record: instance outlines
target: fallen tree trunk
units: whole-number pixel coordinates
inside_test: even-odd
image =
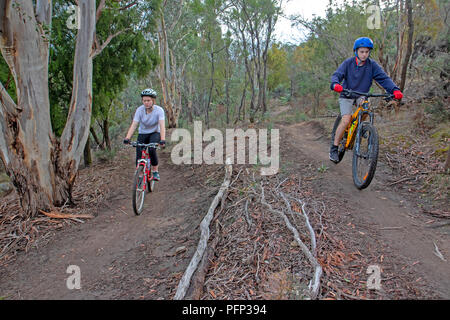
[[[219,201],[224,201],[224,195],[228,188],[230,184],[232,171],[232,167],[228,158],[227,160],[226,171],[224,180],[207,213],[200,225],[201,233],[200,239],[196,251],[179,283],[176,293],[173,300],[179,300],[184,299],[185,296],[190,284],[192,275],[193,275],[202,259],[205,252],[210,234],[209,226],[214,216],[214,211],[218,205]]]
[[[203,294],[203,289],[206,275],[213,255],[217,244],[220,239],[216,237],[211,243],[211,244],[207,249],[203,256],[202,260],[199,265],[195,273],[193,274],[190,285],[185,296],[184,300],[199,300]]]

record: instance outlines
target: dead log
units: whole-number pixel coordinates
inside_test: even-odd
[[[207,246],[207,244],[210,234],[209,226],[214,216],[214,212],[220,200],[223,199],[223,195],[227,190],[230,184],[232,171],[232,168],[230,159],[227,159],[226,171],[224,180],[207,213],[200,225],[201,233],[200,239],[196,251],[189,264],[186,270],[181,279],[174,297],[174,300],[179,300],[184,299],[190,284],[192,275],[193,275],[202,259]]]
[[[208,247],[204,255],[203,256],[202,260],[192,278],[190,287],[188,289],[184,299],[187,300],[199,300],[203,294],[203,290],[205,278],[211,261],[213,257],[216,246],[220,238],[216,237],[211,243]]]

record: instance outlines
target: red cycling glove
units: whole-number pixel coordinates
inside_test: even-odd
[[[339,84],[335,84],[333,88],[334,91],[339,92],[339,93],[343,91],[343,87]]]
[[[396,90],[394,91],[393,92],[394,98],[397,100],[399,100],[403,98],[403,95],[401,91],[397,90]]]

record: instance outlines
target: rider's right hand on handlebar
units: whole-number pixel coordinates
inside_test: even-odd
[[[123,142],[125,144],[130,144],[130,139],[124,139]]]
[[[343,87],[339,84],[335,84],[333,88],[333,90],[339,93],[343,91]]]

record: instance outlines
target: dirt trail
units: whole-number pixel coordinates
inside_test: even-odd
[[[338,198],[343,199],[354,208],[353,218],[359,221],[359,225],[364,225],[378,235],[378,239],[389,245],[397,255],[405,257],[414,266],[416,271],[439,296],[450,299],[450,262],[448,261],[450,252],[450,234],[448,226],[440,229],[431,229],[427,223],[431,219],[422,214],[410,203],[395,191],[395,186],[391,188],[386,187],[386,175],[383,164],[379,162],[374,180],[367,189],[360,191],[353,185],[351,166],[352,152],[347,152],[342,162],[335,166],[328,158],[329,145],[328,138],[318,124],[313,121],[281,127],[282,137],[292,149],[292,154],[299,153],[305,154],[330,168],[326,172],[325,182],[318,188]],[[435,253],[435,243],[447,261],[441,260]],[[279,162],[283,163],[283,154]]]
[[[148,196],[142,216],[135,216],[131,208],[130,190],[134,161],[132,152],[123,152],[114,163],[123,169],[119,176],[107,176],[114,189],[103,209],[99,211],[95,219],[57,232],[48,244],[18,254],[17,258],[0,270],[0,297],[8,299],[171,299],[175,293],[176,287],[196,248],[200,233],[198,227],[205,214],[223,179],[223,170],[210,166],[193,167],[170,164],[170,152],[159,153],[163,164],[160,169],[162,180],[157,184],[156,192]],[[396,257],[412,266],[417,276],[423,278],[431,291],[441,298],[450,298],[450,233],[448,228],[430,229],[428,223],[430,219],[419,212],[392,187],[387,189],[383,164],[379,163],[374,180],[367,190],[359,191],[354,187],[351,174],[351,151],[338,166],[328,160],[328,139],[322,128],[315,122],[279,126],[283,145],[280,164],[295,163],[299,156],[309,159],[315,165],[322,164],[327,167],[322,179],[315,181],[317,189],[329,196],[342,200],[354,209],[341,214],[349,215],[362,229],[353,230],[362,234],[368,230],[376,236],[376,240],[388,245]],[[81,290],[68,290],[66,280],[71,275],[66,272],[68,265],[79,265],[81,273]],[[434,254],[435,248],[435,243],[447,261],[443,261]],[[176,253],[176,249],[182,246],[187,247],[184,252]]]
[[[188,166],[176,166],[169,163],[169,152],[160,154],[163,163],[160,167],[161,181],[157,183],[155,193],[147,195],[144,211],[140,216],[135,216],[131,204],[130,182],[132,178],[134,161],[132,152],[125,152],[123,172],[119,177],[112,177],[115,188],[104,208],[95,219],[57,233],[50,243],[42,248],[34,248],[27,253],[21,253],[16,260],[0,271],[0,296],[10,299],[165,299],[170,298],[196,247],[199,235],[198,226],[214,194],[214,190],[206,189],[193,182],[194,171]],[[65,272],[70,264],[80,266],[81,278],[81,289],[68,290],[66,281],[70,274]],[[186,251],[175,254],[176,248],[186,246]]]

